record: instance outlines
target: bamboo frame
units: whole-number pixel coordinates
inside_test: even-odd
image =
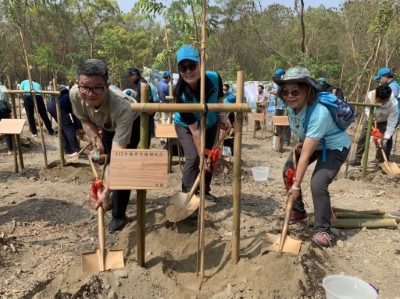
[[[205,112],[205,108],[203,104],[196,104],[172,103],[168,104],[152,103],[131,103],[131,109],[136,112],[145,112],[149,113],[160,112],[181,112],[183,113],[188,112]],[[242,103],[238,104],[230,104],[218,103],[216,104],[205,104],[208,112],[251,112],[251,108],[250,104]]]
[[[145,240],[146,200],[147,190],[137,190],[137,262],[139,266],[144,267],[145,261]],[[147,149],[149,141],[148,131],[149,125],[149,115],[146,113],[141,113],[140,126],[140,149]],[[141,102],[147,103],[149,98],[149,84],[145,83],[141,83],[141,86],[138,87],[141,88]]]

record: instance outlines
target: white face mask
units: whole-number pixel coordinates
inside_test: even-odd
[[[225,90],[223,90],[223,94],[226,94],[228,92]]]

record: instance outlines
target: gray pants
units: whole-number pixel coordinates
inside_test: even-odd
[[[311,187],[315,218],[314,227],[315,232],[330,232],[331,222],[331,208],[330,195],[328,188],[336,176],[347,157],[349,149],[345,148],[341,151],[337,150],[327,150],[326,155],[326,161],[322,163],[322,150],[317,150],[310,156],[309,165],[315,161],[317,162],[311,178]],[[300,195],[295,201],[293,208],[296,211],[300,213],[305,213],[304,204],[301,191],[300,190]],[[283,178],[285,181],[287,168],[293,168],[293,156],[291,152],[284,166],[283,173]],[[296,154],[296,160],[298,161],[300,156]]]
[[[175,123],[175,128],[178,138],[179,142],[183,149],[185,159],[185,163],[183,168],[182,187],[182,192],[190,192],[191,189],[199,173],[199,169],[200,159],[197,149],[194,143],[192,135],[189,129]],[[211,150],[214,144],[217,132],[218,124],[217,124],[212,127],[206,130],[206,149]],[[205,174],[205,182],[206,180],[205,192],[209,193],[211,189],[210,186],[212,178],[213,169],[209,173],[208,170]]]

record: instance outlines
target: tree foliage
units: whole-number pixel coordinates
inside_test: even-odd
[[[277,4],[262,6],[260,1],[248,0],[216,0],[207,4],[207,51],[206,68],[220,72],[224,80],[235,80],[237,70],[244,70],[246,80],[270,80],[275,69],[301,65],[307,66],[315,77],[324,76],[331,82],[339,85],[356,97],[360,97],[370,78],[377,69],[384,66],[390,67],[399,75],[400,55],[399,0],[345,0],[339,8],[309,7],[309,0],[299,1],[297,9]],[[61,83],[73,83],[75,67],[81,60],[92,57],[105,60],[110,68],[110,82],[123,86],[128,83],[125,79],[126,68],[134,66],[140,69],[145,66],[160,70],[169,69],[169,60],[176,73],[176,52],[184,43],[199,46],[201,7],[201,0],[175,0],[167,2],[159,0],[139,0],[129,13],[121,13],[116,0],[1,0],[0,5],[0,60],[0,80],[7,75],[14,80],[24,80],[27,75],[18,30],[22,29],[26,39],[26,46],[34,77],[43,82],[49,81],[56,76]],[[304,9],[301,15],[300,6],[303,2]]]

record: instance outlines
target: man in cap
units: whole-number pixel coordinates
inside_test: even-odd
[[[389,86],[392,90],[394,97],[397,99],[398,103],[398,124],[400,120],[400,87],[399,83],[395,80],[394,79],[394,75],[391,69],[389,68],[381,68],[380,70],[379,68],[377,75],[374,79],[374,80],[379,82],[380,85],[384,84],[388,84]]]
[[[140,71],[137,68],[133,67],[128,69],[127,75],[133,84],[133,90],[137,91],[136,92],[135,99],[139,104],[141,101],[141,84],[144,83],[148,83],[141,75]],[[151,136],[154,135],[154,112],[153,114],[149,114],[149,147],[150,145]],[[150,85],[148,85],[149,100],[149,103],[153,103],[153,98],[151,90]],[[140,118],[136,120],[136,121],[140,122]]]
[[[277,96],[277,94],[280,86],[275,83],[274,82],[274,86],[271,91],[276,97],[275,115],[280,116],[287,115],[287,106],[283,100]],[[276,136],[280,136],[282,139],[282,144],[285,146],[290,146],[291,134],[291,130],[289,126],[275,126],[274,135]],[[274,77],[273,75],[272,79],[277,78],[281,78],[285,75],[285,71],[282,69],[278,69],[274,72]]]
[[[169,84],[171,75],[170,71],[165,71],[163,74],[162,78],[163,79],[158,82],[157,87],[159,102],[162,103],[169,103],[169,101],[165,98],[170,95],[169,92]],[[168,119],[169,113],[162,112],[162,124],[166,124]]]

